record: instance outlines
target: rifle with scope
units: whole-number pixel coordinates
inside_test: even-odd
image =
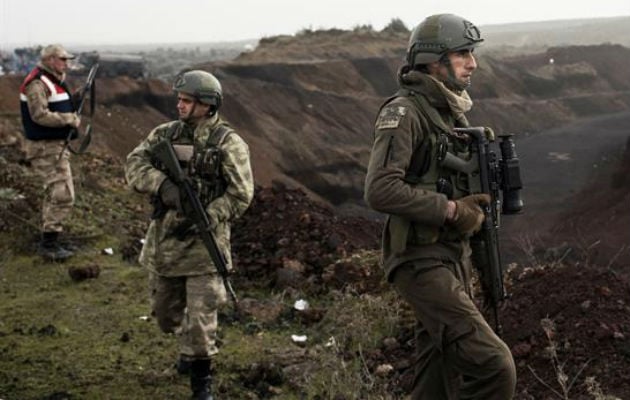
[[[501,260],[499,245],[500,214],[511,214],[520,213],[524,207],[520,194],[522,184],[520,174],[520,167],[511,133],[498,136],[502,140],[499,144],[501,159],[490,146],[495,140],[494,132],[488,127],[454,128],[456,135],[470,138],[470,147],[471,157],[466,161],[446,152],[442,162],[442,166],[468,175],[471,194],[485,193],[491,196],[491,202],[489,206],[482,207],[485,217],[481,230],[470,239],[473,266],[478,270],[487,305],[493,309],[495,322],[495,331],[501,335],[502,327],[499,320],[498,309],[500,304],[507,296],[503,281],[504,267]]]

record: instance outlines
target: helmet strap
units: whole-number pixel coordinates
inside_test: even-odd
[[[447,79],[444,83],[446,87],[456,92],[460,92],[466,89],[470,85],[467,83],[463,83],[458,80],[455,75],[455,72],[449,59],[447,53],[445,53],[440,58],[439,62],[447,68],[448,74]]]
[[[205,115],[209,117],[212,117],[216,112],[216,107],[212,105],[210,105],[203,103],[196,98],[195,97],[195,102],[192,109],[191,108],[191,113],[193,113],[199,103],[205,106],[208,106],[208,110],[206,114]]]
[[[191,125],[196,126],[200,118],[196,118],[193,120],[196,108],[199,102],[195,97],[195,100],[192,105],[191,109],[190,109],[187,117],[183,120],[182,121]]]

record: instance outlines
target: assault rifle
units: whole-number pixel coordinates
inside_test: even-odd
[[[194,222],[198,230],[203,243],[207,250],[211,259],[223,281],[223,283],[233,302],[236,309],[238,309],[238,302],[228,276],[227,261],[224,255],[217,245],[216,240],[211,230],[211,226],[209,218],[201,202],[190,181],[182,169],[172,144],[167,140],[162,140],[153,147],[153,153],[154,159],[166,169],[167,176],[178,186],[183,203],[181,208],[188,219]]]
[[[455,132],[460,136],[465,135],[471,139],[470,147],[471,157],[467,162],[448,153],[442,161],[442,166],[467,174],[471,193],[485,193],[491,196],[491,202],[489,206],[482,207],[485,215],[484,221],[480,231],[473,236],[470,241],[472,250],[472,261],[479,274],[486,301],[484,305],[493,309],[495,322],[495,331],[501,335],[502,327],[499,320],[498,309],[499,305],[507,296],[503,282],[503,276],[504,268],[501,261],[499,246],[499,240],[500,214],[510,214],[519,213],[523,207],[523,202],[520,196],[520,191],[522,187],[519,162],[515,150],[514,142],[509,134],[499,136],[503,140],[499,143],[502,159],[498,159],[496,154],[489,146],[495,139],[492,129],[481,127],[455,128]]]
[[[89,72],[84,85],[80,92],[80,96],[79,104],[76,110],[77,115],[81,115],[87,99],[89,98],[90,102],[90,118],[94,115],[95,109],[95,80],[99,65],[96,61],[92,66]],[[74,154],[80,154],[84,153],[91,141],[91,124],[88,124],[86,128],[84,137],[79,147],[79,149],[75,150],[70,146],[70,141],[78,136],[78,129],[73,127],[70,130],[66,138],[64,146],[59,156],[60,159],[67,148]]]

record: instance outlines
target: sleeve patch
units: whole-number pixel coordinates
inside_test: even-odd
[[[377,121],[375,125],[376,129],[393,129],[398,127],[402,118],[406,115],[407,111],[407,107],[401,106],[386,106],[380,113],[378,117]]]

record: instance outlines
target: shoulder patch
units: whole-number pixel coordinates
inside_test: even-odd
[[[375,127],[377,129],[391,129],[399,127],[400,122],[407,112],[407,107],[403,106],[394,105],[390,105],[383,108],[380,113],[376,122]]]

